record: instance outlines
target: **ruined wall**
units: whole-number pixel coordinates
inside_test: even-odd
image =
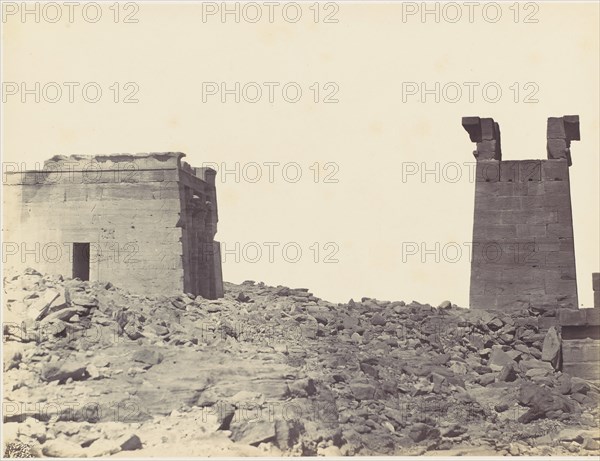
[[[532,307],[542,310],[558,308],[577,308],[577,294],[569,174],[571,140],[579,139],[579,122],[576,116],[548,119],[547,160],[502,161],[500,127],[491,118],[463,117],[463,126],[477,145],[474,155],[477,160],[470,295],[470,306],[474,308],[511,310]]]
[[[180,197],[182,206],[180,224],[182,231],[184,275],[184,291],[212,299],[224,296],[222,277],[220,245],[214,238],[217,231],[218,215],[215,182],[216,171],[209,168],[193,168],[184,162],[180,174]]]
[[[600,306],[591,309],[567,310],[561,311],[559,319],[561,327],[563,365],[562,371],[581,378],[600,381]]]
[[[90,242],[89,280],[109,281],[141,294],[168,294],[182,290],[184,274],[182,255],[181,229],[178,225],[180,208],[179,168],[181,153],[56,157],[46,162],[44,172],[35,171],[5,175],[5,205],[4,254],[6,266],[33,267],[41,271],[71,277],[73,272],[73,242]]]
[[[594,294],[594,309],[562,310],[559,314],[559,320],[561,328],[563,367],[563,371],[575,376],[600,382],[600,306],[597,295],[600,291],[600,273],[593,273],[592,277]]]

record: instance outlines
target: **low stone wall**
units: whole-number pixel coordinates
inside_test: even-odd
[[[563,371],[573,376],[600,382],[600,307],[575,310],[561,310],[559,314],[559,320],[562,332],[562,343]]]

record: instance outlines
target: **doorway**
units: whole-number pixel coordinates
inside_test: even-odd
[[[73,243],[73,278],[78,278],[83,281],[89,280],[90,262],[90,243]]]

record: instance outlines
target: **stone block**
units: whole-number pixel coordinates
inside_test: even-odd
[[[482,140],[498,140],[498,130],[497,125],[492,118],[480,118],[481,126],[481,136]]]
[[[529,224],[517,224],[517,238],[544,238],[546,235],[546,224]]]
[[[574,266],[570,265],[569,265],[565,267],[559,267],[560,275],[561,280],[576,280],[576,271]]]
[[[501,162],[500,163],[500,181],[505,182],[519,182],[519,161],[510,161],[506,160]]]
[[[563,372],[568,374],[572,376],[576,376],[584,379],[597,382],[600,381],[600,367],[597,360],[592,362],[585,362],[563,363]]]
[[[562,325],[562,332],[564,340],[600,340],[600,331],[598,325],[590,325],[585,324],[581,325]]]
[[[530,216],[530,212],[522,210],[502,210],[500,212],[502,219],[502,224],[525,224]]]
[[[484,140],[477,143],[476,156],[477,160],[501,160],[500,146],[500,142],[497,140]]]
[[[578,115],[567,115],[563,117],[566,137],[570,140],[580,140],[580,123]]]
[[[482,140],[482,136],[481,121],[480,117],[462,117],[462,124],[463,128],[467,131],[472,142],[479,142]]]
[[[545,183],[543,182],[530,182],[528,183],[527,184],[527,195],[530,196],[535,196],[544,195],[545,193]]]
[[[567,199],[570,193],[569,181],[548,181],[545,185],[545,193],[550,195],[555,198],[561,197],[566,203],[566,197]]]
[[[519,173],[518,182],[528,182],[533,181],[537,182],[541,181],[542,177],[541,168],[541,161],[537,160],[528,160],[519,162]]]
[[[502,212],[491,210],[490,211],[486,210],[482,210],[478,215],[481,221],[487,225],[492,225],[503,224],[502,219]]]
[[[547,151],[548,159],[566,159],[570,167],[571,161],[570,152],[567,140],[563,139],[547,139]]]
[[[510,224],[502,224],[498,225],[478,225],[474,230],[474,239],[479,243],[486,245],[497,243],[498,239],[511,238],[516,238],[516,225]]]
[[[547,294],[566,295],[576,295],[576,284],[574,280],[559,280],[557,281],[553,281],[550,283],[546,283],[545,290]]]
[[[522,197],[519,197],[520,205],[519,209],[524,210],[530,211],[534,210],[539,211],[545,209],[547,206],[547,197],[544,195],[537,195],[533,194],[535,195],[530,195]],[[545,194],[545,188],[544,191]]]
[[[532,225],[544,225],[558,223],[558,211],[549,211],[533,209],[534,210],[530,209],[526,218],[525,223]]]
[[[569,225],[569,223],[549,223],[546,227],[546,233],[548,237],[567,238],[573,238],[573,230],[572,225]]]
[[[566,160],[562,159],[557,160],[546,160],[541,162],[542,176],[542,180],[547,181],[569,181],[568,166]]]
[[[600,273],[593,273],[592,276],[592,285],[593,291],[600,291]]]
[[[600,342],[596,339],[586,338],[584,339],[571,339],[563,341],[563,359],[565,363],[590,362],[600,363]]]
[[[496,160],[482,160],[477,162],[476,167],[476,182],[496,182],[500,180],[500,162]]]
[[[538,328],[542,330],[546,330],[552,327],[556,327],[560,325],[559,320],[555,317],[539,317],[538,320]]]
[[[497,309],[497,297],[493,295],[486,295],[476,294],[470,293],[470,307],[476,309],[481,309],[490,310]]]
[[[547,120],[547,139],[566,139],[565,125],[564,122],[563,117],[549,117]]]
[[[583,309],[581,310],[585,311],[586,318],[586,324],[589,325],[596,326],[600,326],[600,309],[596,308],[592,308],[594,309]]]

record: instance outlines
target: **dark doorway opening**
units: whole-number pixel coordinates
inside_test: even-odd
[[[89,280],[90,258],[90,243],[73,243],[73,278],[78,278],[81,280]]]

